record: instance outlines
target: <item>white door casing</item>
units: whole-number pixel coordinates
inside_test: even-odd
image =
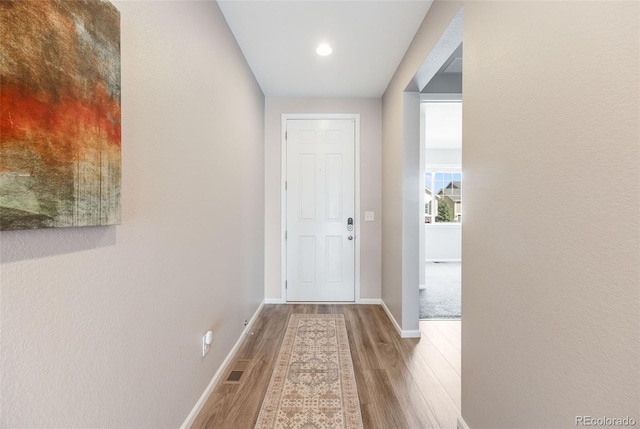
[[[285,173],[286,188],[285,197],[286,232],[285,247],[286,251],[285,290],[287,301],[310,301],[315,302],[356,301],[355,278],[357,228],[355,191],[356,187],[355,161],[356,119],[328,119],[289,119],[284,121],[285,129],[286,158]],[[353,220],[349,229],[348,219]]]

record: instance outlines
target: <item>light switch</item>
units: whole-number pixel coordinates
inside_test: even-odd
[[[374,212],[372,211],[365,211],[365,221],[368,222],[372,222],[375,220],[374,216]]]

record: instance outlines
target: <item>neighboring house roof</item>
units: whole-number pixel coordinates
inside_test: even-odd
[[[447,186],[439,191],[438,195],[447,197],[455,202],[461,202],[461,181],[451,181]]]
[[[461,200],[460,196],[454,196],[444,195],[440,197],[438,197],[442,200],[444,199],[452,201],[455,204],[461,204]]]

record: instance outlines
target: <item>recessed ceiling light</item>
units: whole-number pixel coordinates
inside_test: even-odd
[[[316,50],[316,53],[321,56],[326,56],[331,54],[332,52],[332,48],[327,44],[320,44]]]

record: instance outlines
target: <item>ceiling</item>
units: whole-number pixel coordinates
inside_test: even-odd
[[[421,91],[423,93],[443,93],[462,94],[462,60],[463,46],[461,42],[460,44],[428,83]]]
[[[293,97],[380,97],[384,92],[431,4],[431,0],[341,0],[337,1],[321,0],[218,0],[220,7],[257,80],[266,96]],[[316,54],[315,50],[320,43],[328,43],[333,47],[333,53],[325,58]]]

